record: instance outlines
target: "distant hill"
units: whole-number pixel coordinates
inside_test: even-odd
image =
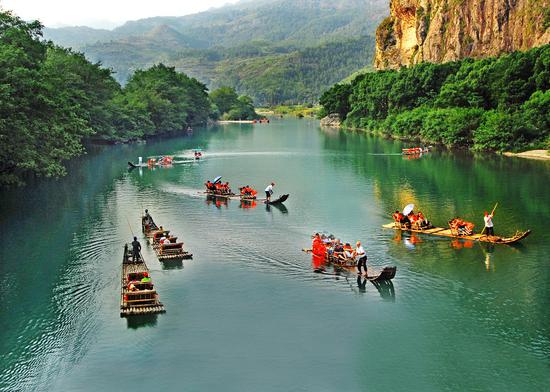
[[[114,70],[119,81],[124,82],[136,70],[161,62],[172,65],[212,87],[227,84],[251,96],[260,104],[274,103],[315,102],[322,91],[357,70],[372,63],[374,40],[367,37],[373,35],[376,27],[388,13],[388,0],[261,0],[243,2],[196,14],[180,17],[156,17],[132,21],[110,31],[80,27],[45,29],[44,36],[61,45],[83,51],[90,60],[100,62]],[[317,79],[313,73],[324,73]]]

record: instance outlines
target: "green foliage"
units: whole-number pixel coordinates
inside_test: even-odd
[[[323,113],[337,113],[346,118],[345,125],[372,130],[403,138],[419,138],[427,142],[467,147],[477,150],[504,150],[542,147],[548,142],[550,128],[550,44],[524,52],[516,52],[498,57],[478,60],[469,59],[441,64],[424,63],[397,71],[379,71],[357,76],[346,89],[337,84],[322,95]]]
[[[99,139],[109,141],[127,140],[159,133],[178,131],[192,124],[204,123],[212,109],[204,84],[161,64],[146,71],[138,71],[123,90],[111,75],[111,71],[91,63],[82,55],[41,40],[41,25],[37,22],[25,22],[8,12],[0,12],[0,185],[21,184],[27,176],[57,177],[65,174],[64,162],[84,152],[83,143],[85,139]]]
[[[252,97],[246,96],[238,96],[236,92],[233,88],[225,86],[224,85],[210,94],[210,98],[213,103],[214,104],[224,120],[251,120],[261,118],[255,111]]]
[[[320,117],[324,117],[330,114],[337,113],[342,121],[345,119],[347,114],[350,110],[349,98],[352,91],[351,85],[347,84],[337,84],[330,90],[325,92],[320,98],[319,102],[322,108],[319,114]]]
[[[228,112],[236,105],[238,100],[238,96],[236,92],[232,87],[223,86],[218,89],[214,91],[210,94],[210,98],[217,107],[222,114]]]

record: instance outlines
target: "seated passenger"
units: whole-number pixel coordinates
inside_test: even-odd
[[[418,214],[418,218],[419,224],[421,228],[427,228],[431,227],[431,226],[430,222],[426,219],[421,211],[419,211]]]
[[[392,214],[392,216],[395,222],[400,223],[400,218],[401,214],[400,211],[396,210],[395,213]]]
[[[351,243],[346,243],[343,248],[343,255],[345,259],[353,259],[354,257],[354,253],[353,249],[350,244]]]
[[[144,272],[143,275],[142,280],[141,278],[141,283],[147,283],[151,282],[151,278],[149,276],[148,272]]]

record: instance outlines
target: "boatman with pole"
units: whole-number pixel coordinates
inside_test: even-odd
[[[494,225],[492,220],[493,216],[494,213],[488,214],[488,212],[486,210],[484,216],[485,229],[484,229],[488,237],[489,236],[494,236]]]
[[[357,264],[356,266],[358,271],[358,275],[361,275],[361,271],[363,267],[366,276],[367,272],[367,255],[364,249],[361,245],[361,241],[357,241],[356,243],[356,247],[354,253],[356,260]]]
[[[275,185],[274,181],[273,183],[272,181],[271,184],[267,186],[265,190],[266,198],[266,203],[269,203],[270,201],[271,196],[273,193],[273,188]]]
[[[494,236],[494,230],[492,218],[493,218],[495,211],[498,206],[498,203],[496,203],[493,209],[489,215],[485,210],[484,217],[484,228],[481,233],[482,235],[486,232],[487,237],[488,236]]]
[[[138,262],[140,259],[141,244],[140,243],[137,239],[138,238],[134,236],[134,239],[132,243],[132,262],[135,263],[136,263],[136,259]]]

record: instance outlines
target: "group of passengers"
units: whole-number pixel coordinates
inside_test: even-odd
[[[408,215],[404,215],[404,214],[397,210],[392,215],[394,222],[399,223],[399,224],[408,228],[419,229],[425,229],[433,227],[431,224],[423,214],[420,210],[416,215],[412,210]]]
[[[214,183],[208,180],[205,184],[207,191],[209,191],[213,193],[224,195],[231,194],[231,189],[228,182],[223,183],[221,182],[216,182]]]
[[[133,291],[139,291],[140,289],[141,284],[146,284],[147,289],[152,289],[153,286],[151,282],[152,282],[151,278],[148,273],[149,272],[143,272],[142,275],[141,279],[135,279],[130,281],[128,285],[128,290]]]
[[[248,185],[245,186],[240,188],[239,188],[241,196],[249,198],[255,198],[257,194],[257,191],[252,188]]]
[[[367,271],[367,255],[359,240],[356,242],[356,246],[354,249],[348,242],[343,244],[340,239],[336,239],[333,235],[328,235],[316,233],[313,238],[312,247],[313,254],[318,256],[325,255],[334,260],[345,263],[351,261],[355,262],[359,275],[361,271],[363,268],[366,275]]]
[[[473,230],[475,226],[472,222],[469,222],[457,217],[452,219],[448,222],[449,226],[454,234],[463,235],[471,235],[473,234]]]

